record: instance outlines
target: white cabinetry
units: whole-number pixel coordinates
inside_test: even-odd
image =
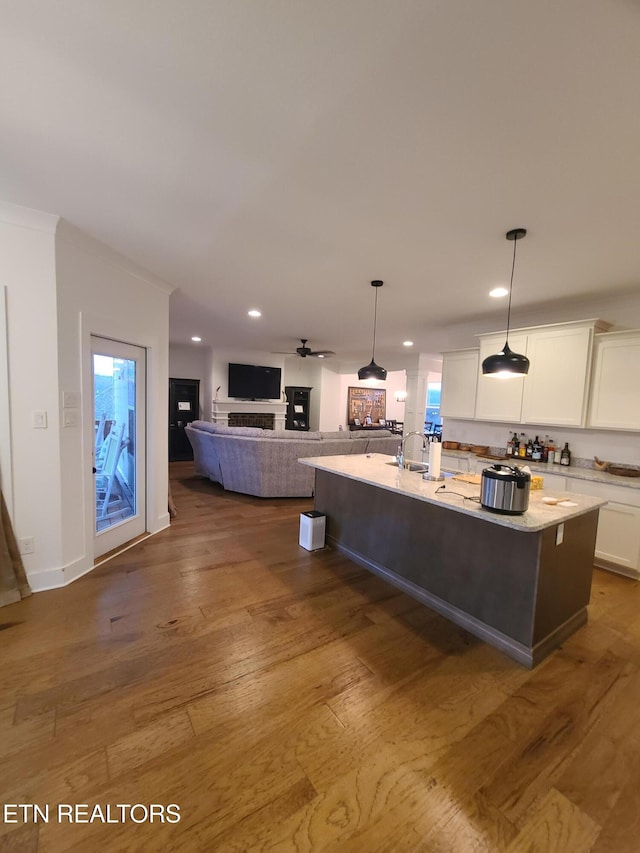
[[[587,494],[609,500],[608,504],[600,509],[595,552],[595,563],[606,568],[611,568],[633,577],[640,577],[640,490],[612,485],[567,478],[568,490],[578,493]]]
[[[627,430],[640,430],[640,330],[624,332],[614,332],[595,336],[595,362],[588,424],[590,427]]]
[[[445,417],[472,419],[475,414],[475,404],[478,367],[478,349],[449,352],[443,354],[441,405],[441,415]]]
[[[597,539],[596,538],[595,561],[597,565],[602,561],[620,566],[629,570],[636,576],[640,575],[640,508],[614,502],[610,502],[600,509]]]
[[[529,375],[503,379],[481,375],[481,362],[488,355],[500,351],[505,339],[505,332],[480,335],[480,349],[476,411],[476,419],[516,424],[520,423],[565,426],[585,426],[594,332],[608,327],[595,319],[517,330],[509,335],[509,344],[512,350],[527,355],[530,361]]]
[[[480,341],[479,366],[478,383],[476,401],[476,419],[500,422],[510,422],[517,423],[521,422],[523,394],[523,382],[528,381],[528,377],[520,376],[514,376],[507,379],[495,376],[486,376],[482,374],[482,363],[485,358],[502,350],[505,340],[506,332],[495,335],[483,336]],[[509,345],[512,351],[525,355],[527,354],[527,334],[512,334],[509,340]]]
[[[591,364],[593,326],[580,328],[555,328],[537,331],[529,336],[527,354],[531,363],[529,373],[525,380],[522,413],[522,423],[568,426],[584,426],[585,420],[587,395]]]

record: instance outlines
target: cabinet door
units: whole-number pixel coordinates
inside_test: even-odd
[[[629,334],[596,336],[595,365],[589,417],[589,426],[597,428],[640,430],[640,341],[640,331]]]
[[[502,350],[505,340],[506,332],[502,334],[481,339],[480,348],[478,382],[476,402],[476,419],[503,422],[519,423],[521,419],[523,392],[523,382],[527,382],[527,377],[515,375],[507,378],[482,375],[482,362],[485,358]],[[527,335],[517,334],[509,338],[509,345],[512,351],[526,355],[528,343]]]
[[[551,329],[530,334],[527,354],[531,363],[529,375],[525,378],[522,417],[523,423],[572,426],[583,426],[585,422],[586,398],[591,360],[591,349],[593,333],[592,328],[574,328],[570,329]]]
[[[443,358],[441,397],[441,415],[445,417],[460,418],[473,418],[475,413],[475,403],[478,365],[478,350],[465,350],[456,352],[444,353]]]
[[[596,560],[600,560],[623,567],[634,574],[640,572],[640,508],[618,503],[610,502],[600,509],[595,552]]]

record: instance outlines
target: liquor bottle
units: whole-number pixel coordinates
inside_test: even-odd
[[[569,449],[568,442],[566,442],[564,447],[561,452],[561,457],[560,464],[564,466],[569,466],[571,459],[571,453]]]
[[[561,450],[559,446],[555,446],[554,457],[554,462],[557,464],[561,464]]]
[[[520,434],[518,454],[520,458],[526,458],[526,438],[524,433]]]
[[[537,434],[533,443],[532,454],[532,458],[531,456],[532,461],[539,462],[541,459],[542,451],[542,447],[539,440],[539,436],[538,438]]]
[[[545,434],[545,438],[541,448],[541,457],[540,461],[543,463],[548,463],[549,441],[549,436]]]
[[[509,432],[508,440],[506,446],[506,456],[511,458],[514,454],[514,449],[513,440],[511,435]]]
[[[529,440],[527,444],[526,445],[525,455],[527,459],[531,460],[533,456],[533,442],[531,438],[529,438]]]
[[[553,438],[549,438],[548,445],[548,461],[550,464],[554,464],[555,454],[555,442]]]

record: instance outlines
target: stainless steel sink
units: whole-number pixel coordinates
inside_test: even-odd
[[[403,470],[420,473],[428,472],[428,464],[418,463],[405,463]],[[388,462],[384,463],[391,466],[398,467],[397,462]]]
[[[407,463],[403,470],[418,473],[428,473],[429,469],[428,463]],[[457,470],[445,469],[441,469],[441,476],[446,477],[452,477],[462,472]],[[387,462],[386,464],[391,466],[398,467],[396,462]]]

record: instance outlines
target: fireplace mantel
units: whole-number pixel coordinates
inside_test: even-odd
[[[228,425],[229,413],[274,413],[275,430],[284,430],[286,417],[287,402],[278,401],[246,401],[234,399],[235,400],[214,400],[212,403],[212,421],[217,424]]]

